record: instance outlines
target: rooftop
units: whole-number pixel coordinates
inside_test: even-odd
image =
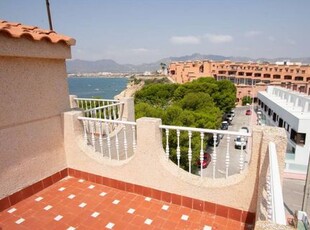
[[[12,206],[0,213],[0,229],[31,229],[35,226],[42,229],[97,229],[101,228],[112,229],[202,229],[206,226],[212,227],[212,229],[246,229],[251,226],[241,222],[212,214],[204,211],[200,211],[168,202],[161,201],[153,198],[114,188],[82,179],[67,177],[47,188]]]
[[[26,37],[31,39],[32,40],[37,41],[46,40],[52,43],[59,43],[63,42],[71,46],[71,45],[75,45],[76,41],[73,38],[66,36],[58,34],[54,31],[50,30],[46,30],[33,26],[24,25],[20,23],[10,22],[2,20],[0,20],[0,34],[4,34],[9,36],[13,38],[19,38]]]

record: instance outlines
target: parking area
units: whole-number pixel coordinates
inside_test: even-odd
[[[226,169],[226,156],[229,152],[229,168],[228,175],[238,174],[240,170],[240,155],[243,150],[244,161],[244,166],[247,167],[251,154],[250,148],[252,140],[248,137],[248,142],[246,147],[244,150],[239,149],[235,149],[235,144],[234,139],[235,141],[236,136],[231,136],[227,139],[227,135],[224,135],[219,144],[215,149],[209,146],[207,148],[207,152],[212,155],[214,150],[216,151],[217,155],[216,169],[215,176],[216,178],[220,178],[225,177]],[[251,130],[250,124],[253,124],[252,120],[256,120],[250,115],[246,115],[246,111],[251,108],[248,106],[244,106],[242,107],[238,107],[234,109],[235,115],[231,123],[229,126],[228,131],[234,131],[238,132],[241,127],[247,127]],[[212,160],[207,168],[203,170],[203,176],[212,177],[213,173],[213,167]]]

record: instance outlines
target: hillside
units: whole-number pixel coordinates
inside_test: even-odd
[[[282,57],[270,59],[266,58],[260,58],[256,59],[245,57],[232,56],[210,55],[206,55],[195,53],[195,54],[178,57],[170,57],[161,59],[156,62],[150,63],[144,63],[139,65],[125,64],[120,64],[110,59],[105,59],[94,61],[79,60],[79,59],[67,61],[67,69],[68,73],[79,73],[102,72],[107,72],[118,73],[122,72],[129,73],[139,73],[147,71],[155,71],[160,69],[160,63],[164,63],[168,64],[173,61],[203,60],[207,59],[217,61],[227,60],[236,61],[251,61],[255,62],[262,61],[272,62],[288,60],[294,62],[300,62],[306,64],[310,64],[310,57],[298,58]]]

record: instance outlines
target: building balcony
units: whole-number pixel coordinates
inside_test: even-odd
[[[284,207],[283,205],[272,207],[273,202],[270,188],[275,187],[281,189],[281,179],[277,179],[279,185],[271,185],[267,175],[279,174],[279,168],[274,172],[269,172],[269,153],[279,157],[280,173],[284,166],[284,151],[286,144],[285,133],[276,128],[262,127],[254,127],[249,134],[234,132],[162,125],[160,119],[152,118],[142,118],[135,121],[133,100],[129,98],[119,101],[115,100],[81,99],[72,97],[71,105],[77,109],[63,113],[64,151],[65,149],[66,166],[60,171],[29,185],[21,183],[16,186],[2,190],[0,221],[3,228],[23,227],[23,229],[30,229],[34,226],[50,229],[74,229],[79,228],[96,229],[100,227],[114,229],[124,228],[133,229],[139,228],[178,229],[254,229],[254,225],[258,230],[266,223],[277,225],[274,219]],[[192,155],[191,138],[197,133],[201,139],[201,147],[199,155],[200,167],[196,168],[196,174],[191,167],[184,169],[179,164],[185,155],[191,166]],[[183,152],[185,146],[176,146],[177,162],[171,161],[169,155],[173,148],[167,144],[170,136],[174,131],[178,140],[185,133],[188,137],[187,151]],[[210,164],[204,169],[204,151],[208,133],[212,135],[214,145]],[[241,136],[248,139],[247,147],[234,151],[230,148],[235,136]],[[217,134],[223,135],[224,148],[216,147]],[[271,142],[275,143],[272,151],[268,147]],[[53,161],[44,166],[53,168]],[[17,164],[13,167],[18,170],[20,166]],[[166,145],[162,144],[166,139]]]

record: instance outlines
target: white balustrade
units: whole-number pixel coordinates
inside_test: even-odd
[[[189,171],[191,174],[191,169],[192,155],[191,140],[192,136],[192,132],[190,131],[188,131],[189,142],[188,153],[189,167]],[[168,148],[169,150],[169,144],[167,144]],[[168,155],[167,160],[169,156],[170,155]]]
[[[100,152],[104,156],[110,159],[122,160],[126,159],[134,154],[136,147],[136,123],[134,122],[104,119],[83,117],[79,117],[77,118],[83,122],[83,134],[84,140],[86,145],[91,145],[94,150]],[[113,129],[110,128],[114,125]]]
[[[200,132],[201,143],[200,146],[200,163],[201,173],[201,177],[203,177],[203,169],[204,153],[204,133],[202,132]]]
[[[114,120],[118,119],[122,114],[123,108],[123,104],[122,102],[121,104],[119,100],[101,99],[83,98],[74,98],[79,108],[83,109],[86,117],[98,118],[102,118],[107,119],[107,111],[109,119]]]
[[[84,111],[85,117],[100,118],[108,119],[113,120],[121,120],[123,111],[124,103],[113,103],[113,104],[102,106],[85,110]],[[103,118],[102,116],[103,113]]]
[[[166,131],[166,157],[168,161],[169,159],[169,129],[165,129]]]
[[[275,143],[271,142],[269,144],[269,169],[267,173],[267,209],[268,217],[269,221],[271,221],[277,224],[284,225],[286,225],[286,219],[284,206],[283,199],[282,186],[280,178],[280,174],[277,156]]]
[[[227,179],[229,170],[230,158],[229,146],[230,142],[230,137],[228,134],[226,138],[227,140],[227,147],[226,151],[225,166],[225,170],[226,168],[225,172],[225,176]]]
[[[184,164],[183,160],[188,158],[188,173],[200,173],[201,178],[205,176],[214,178],[225,177],[242,172],[245,168],[245,154],[248,147],[246,149],[246,141],[248,137],[252,137],[250,133],[238,132],[219,130],[205,129],[186,127],[176,126],[160,125],[160,128],[164,131],[165,139],[165,156],[167,160],[171,157],[176,160],[176,164],[181,168],[180,161]],[[235,143],[230,140],[234,137],[240,137],[244,141],[241,145],[241,149],[239,150],[232,147]],[[212,145],[207,148],[206,137],[210,137],[213,141]],[[193,139],[197,143],[199,137],[199,151],[198,146],[193,146]],[[225,136],[227,137],[222,140],[225,143],[219,144],[221,136]],[[184,138],[188,137],[188,141],[185,145]],[[188,135],[182,135],[184,131]],[[171,135],[176,135],[172,138],[170,138]],[[195,154],[194,151],[198,151],[200,152]],[[183,156],[187,153],[187,157]],[[174,158],[171,153],[174,153]],[[174,142],[173,147],[171,144]],[[208,164],[211,163],[208,168]]]
[[[100,107],[102,106],[109,105],[115,103],[119,103],[119,100],[107,99],[103,99],[85,98],[74,98],[79,108],[86,110],[92,108]]]

